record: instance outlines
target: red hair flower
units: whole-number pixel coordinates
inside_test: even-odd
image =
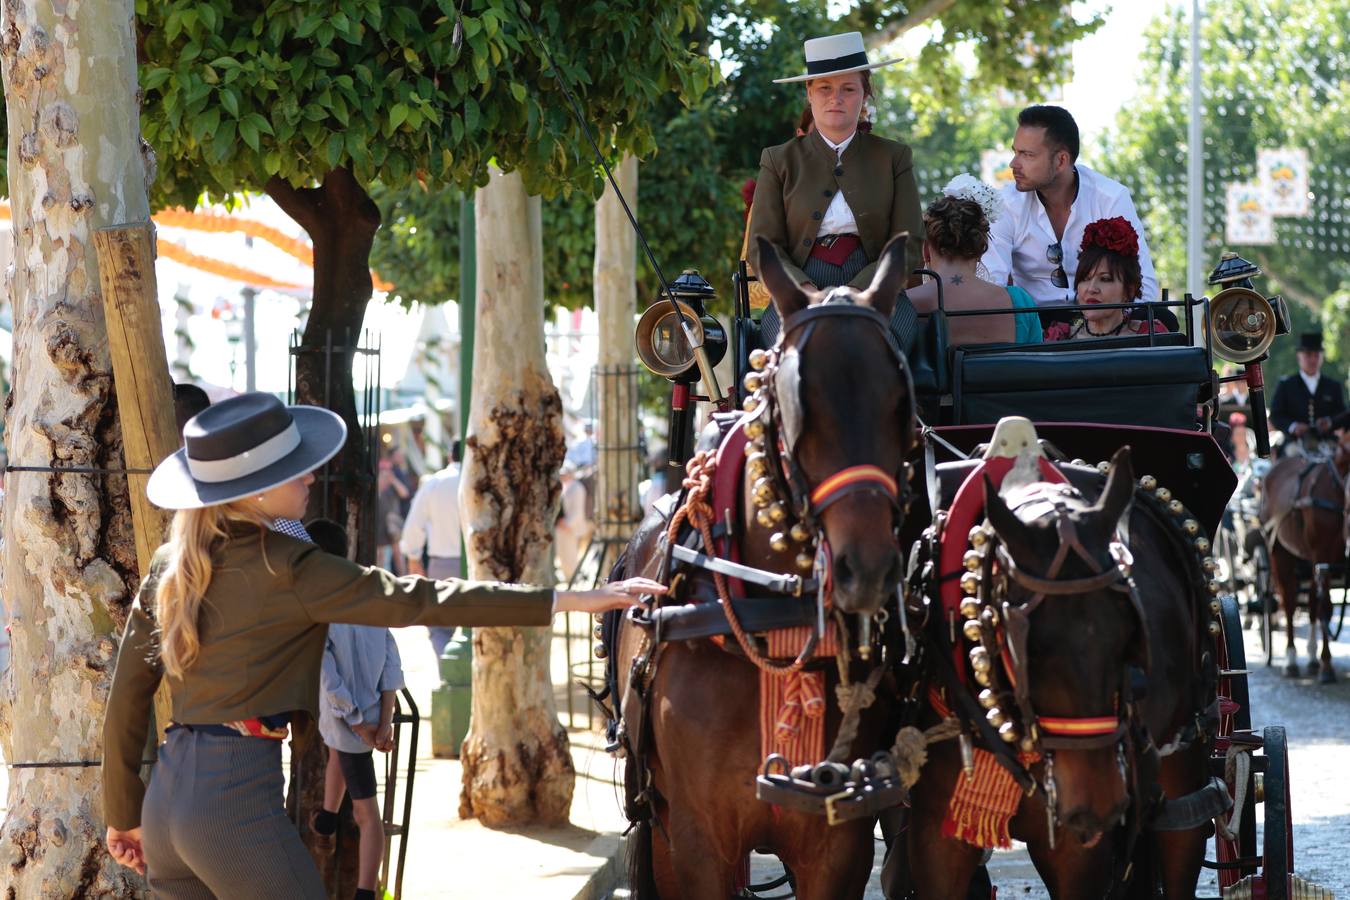
[[[1124,216],[1094,221],[1085,228],[1081,246],[1085,248],[1089,246],[1096,246],[1126,256],[1138,256],[1139,250],[1138,236],[1134,228]]]

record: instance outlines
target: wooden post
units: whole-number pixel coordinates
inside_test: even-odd
[[[98,228],[94,233],[106,326],[123,439],[125,467],[129,470],[150,470],[180,446],[173,408],[172,389],[157,300],[152,224],[145,222]],[[170,515],[149,502],[146,493],[147,474],[128,474],[128,485],[132,509],[138,568],[144,578],[155,551],[165,540]],[[163,681],[155,699],[156,720],[160,741],[171,717],[168,687]]]

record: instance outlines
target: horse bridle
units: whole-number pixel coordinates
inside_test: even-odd
[[[907,481],[875,464],[863,464],[845,467],[813,484],[802,469],[797,457],[797,445],[802,436],[803,422],[799,367],[803,352],[820,321],[826,318],[850,317],[870,323],[879,329],[891,356],[908,388],[909,378],[906,362],[890,334],[887,318],[872,308],[855,304],[845,290],[836,287],[818,304],[785,316],[779,340],[769,352],[770,360],[762,390],[762,405],[755,410],[766,431],[766,446],[778,448],[780,464],[769,469],[781,492],[786,496],[797,519],[811,531],[819,533],[821,529],[819,518],[825,509],[851,494],[862,492],[879,492],[891,502],[896,522],[903,512],[908,493]],[[790,349],[786,342],[797,330],[803,333]]]
[[[1071,490],[1043,485],[1010,507],[1015,510],[1040,502],[1050,508],[1036,518],[1053,515],[1059,545],[1044,575],[1037,575],[1016,560],[993,528],[986,529],[988,546],[985,570],[977,600],[1001,612],[1001,641],[1006,649],[1003,660],[1026,731],[1020,747],[1025,753],[1042,753],[1045,762],[1042,786],[1045,797],[1048,839],[1053,850],[1058,822],[1058,801],[1053,758],[1055,750],[1089,750],[1116,747],[1118,774],[1129,796],[1137,798],[1139,790],[1137,770],[1129,764],[1134,754],[1132,731],[1136,723],[1128,673],[1123,666],[1113,715],[1092,717],[1049,717],[1036,715],[1030,697],[1028,645],[1032,613],[1050,596],[1081,596],[1105,590],[1119,591],[1128,595],[1138,629],[1141,655],[1148,655],[1142,605],[1130,573],[1132,555],[1118,531],[1108,547],[1113,562],[1105,564],[1084,547],[1061,492]],[[1059,577],[1071,554],[1085,564],[1092,574],[1080,577]],[[1013,604],[1009,598],[1009,584],[1015,584],[1031,595],[1024,602]]]

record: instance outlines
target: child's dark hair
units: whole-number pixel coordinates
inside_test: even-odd
[[[326,553],[344,558],[348,557],[348,539],[346,531],[338,522],[327,518],[317,518],[305,524],[305,528],[313,541],[320,549]]]

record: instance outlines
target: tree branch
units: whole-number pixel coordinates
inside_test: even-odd
[[[264,190],[278,205],[285,212],[312,236],[319,223],[320,215],[320,188],[296,188],[286,180],[277,176],[271,176],[265,184]]]
[[[1301,304],[1314,313],[1320,313],[1323,304],[1319,298],[1296,285],[1287,277],[1282,274],[1279,267],[1262,251],[1256,251],[1253,255],[1259,266],[1270,276],[1277,280],[1284,295]]]
[[[889,23],[883,28],[866,36],[865,44],[868,49],[875,49],[887,45],[909,31],[940,15],[955,5],[956,0],[928,0],[903,18]]]

